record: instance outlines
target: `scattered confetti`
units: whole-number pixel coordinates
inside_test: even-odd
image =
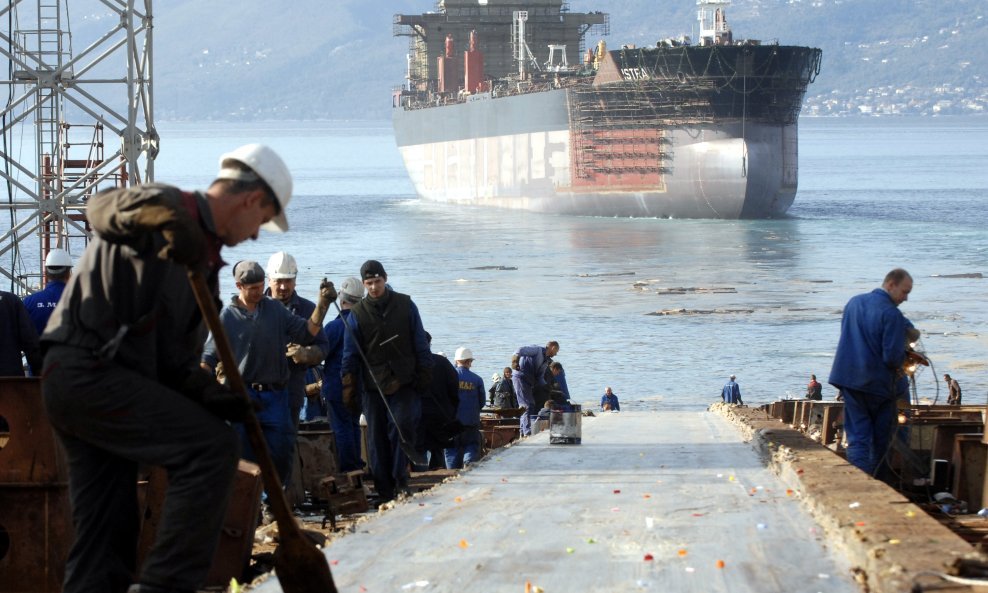
[[[731,482],[735,481],[735,476],[731,475],[730,477],[729,475],[728,481],[732,481]]]
[[[428,587],[430,583],[428,580],[422,580],[418,581],[402,585],[402,590],[409,590],[417,588],[421,588]]]
[[[575,551],[576,550],[572,547],[567,547],[566,550],[567,554],[573,554]]]
[[[523,528],[522,528],[518,530],[519,535],[520,534],[525,534],[526,532],[527,531]]]
[[[864,521],[857,521],[859,522],[855,522],[855,526],[860,527],[866,526]]]
[[[717,474],[717,478],[722,478],[723,476],[722,472],[721,474]]]
[[[801,475],[802,473],[803,475],[804,471],[802,468],[798,468],[800,469],[797,469],[796,473]]]
[[[825,573],[818,573],[817,578],[822,579],[829,579],[830,577],[830,575]]]
[[[689,573],[693,573],[695,570],[695,568],[690,566],[685,567],[685,571]]]
[[[688,553],[686,549],[679,549],[678,552],[677,552],[680,557],[685,557]]]
[[[644,556],[644,561],[649,562],[654,560],[654,558],[652,554],[650,553],[646,553]]]
[[[501,482],[503,483],[507,483],[508,481],[508,479],[506,478],[501,478]]]
[[[240,586],[236,579],[237,578],[231,578],[229,586],[229,593],[240,593]]]
[[[454,498],[454,502],[457,503],[461,503],[463,498],[458,496]]]
[[[620,508],[618,507],[612,507],[611,510],[613,512],[619,512],[620,510]]]
[[[889,539],[888,542],[891,545],[896,545],[902,542],[901,541],[901,540],[893,538],[894,539]]]
[[[339,564],[339,560],[337,559],[333,559],[335,560],[331,560],[330,562],[332,566],[336,566]]]
[[[614,489],[613,492],[615,494],[620,494],[621,492],[621,490],[619,489]]]
[[[459,543],[459,547],[462,549],[465,549],[470,546],[466,539],[461,539]]]
[[[859,508],[860,506],[860,502],[853,502],[848,505],[848,508],[852,509]]]
[[[911,518],[915,517],[916,513],[914,511],[910,510],[906,512],[905,515],[907,518]]]
[[[643,498],[646,499],[650,499],[651,497],[651,495],[647,493],[645,493],[644,495],[643,493]]]
[[[716,568],[721,569],[723,569],[725,566],[725,562],[722,560],[717,560],[715,564]]]
[[[764,530],[767,529],[767,525],[764,523],[759,523],[755,526],[760,530]]]
[[[360,590],[362,593],[366,593],[367,592],[367,588],[363,585],[360,585]]]
[[[651,529],[653,529],[655,521],[653,517],[646,517],[645,520],[646,528],[650,530]]]
[[[787,489],[786,491],[786,495],[791,497],[792,495],[793,497],[794,491],[791,489]]]
[[[426,522],[429,522],[433,520],[433,517],[431,516],[426,516],[422,519]]]
[[[595,544],[596,542],[594,538],[590,537],[591,538],[587,538],[586,543],[591,544]]]

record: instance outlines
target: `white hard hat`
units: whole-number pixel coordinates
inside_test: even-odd
[[[279,251],[272,255],[267,262],[266,272],[269,278],[274,280],[283,279],[295,279],[298,271],[295,259],[289,254],[283,251]]]
[[[343,281],[339,295],[340,300],[351,304],[355,304],[363,298],[365,293],[365,289],[361,281],[354,277],[349,277]]]
[[[454,360],[457,361],[473,360],[472,351],[468,348],[464,347],[460,347],[455,351]]]
[[[57,248],[51,249],[45,259],[45,268],[68,267],[72,267],[73,264],[72,259],[68,252],[62,249]]]
[[[259,144],[247,144],[221,156],[218,179],[242,179],[240,171],[226,167],[227,161],[236,161],[246,165],[258,175],[272,190],[279,204],[280,212],[270,221],[261,226],[267,231],[286,231],[289,227],[286,216],[286,210],[291,198],[293,185],[291,175],[283,160],[269,147]]]

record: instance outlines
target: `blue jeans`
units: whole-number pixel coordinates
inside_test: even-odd
[[[841,388],[844,400],[844,429],[848,444],[846,450],[848,462],[873,476],[878,472],[880,463],[885,459],[896,424],[896,400],[854,390]]]
[[[334,383],[329,378],[324,380],[323,393],[328,409],[329,421],[335,437],[337,449],[340,461],[340,471],[345,472],[363,469],[365,464],[361,456],[361,430],[359,424],[359,413],[355,418],[345,407],[342,400],[342,385],[337,377]]]
[[[289,394],[287,389],[257,392],[248,386],[247,391],[252,400],[260,402],[262,409],[256,414],[279,479],[285,484],[291,470],[295,449],[295,431],[289,408]],[[242,458],[253,462],[257,462],[257,457],[247,437],[246,427],[242,424],[236,424],[235,427],[240,438]]]
[[[469,427],[462,433],[453,438],[453,447],[443,449],[447,469],[460,469],[466,464],[473,463],[479,459],[481,450],[482,435],[477,427]]]

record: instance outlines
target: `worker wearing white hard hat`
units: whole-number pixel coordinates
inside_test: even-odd
[[[307,386],[306,374],[309,370],[323,361],[329,350],[329,344],[322,330],[315,335],[311,344],[305,346],[295,343],[286,344],[285,352],[289,360],[290,373],[288,382],[289,402],[289,413],[292,420],[294,431],[298,431],[301,411],[306,400]],[[316,306],[313,302],[300,296],[296,290],[298,268],[295,258],[285,251],[279,251],[269,257],[265,271],[268,283],[265,294],[279,301],[295,315],[306,318],[311,316]],[[318,388],[313,393],[318,396]]]
[[[24,298],[24,303],[31,319],[39,335],[43,332],[51,315],[58,303],[70,277],[73,263],[71,255],[62,248],[53,248],[48,253],[44,262],[45,274],[47,281],[45,288]]]
[[[486,395],[482,378],[470,369],[474,359],[471,349],[464,347],[458,347],[454,356],[459,387],[459,401],[457,411],[457,419],[465,430],[453,438],[450,446],[444,449],[444,453],[447,469],[458,469],[479,459],[481,450],[482,438],[480,430],[480,411],[484,406]]]
[[[233,393],[198,363],[206,333],[203,318],[189,282],[189,270],[202,271],[214,301],[218,300],[222,249],[257,237],[261,225],[271,223],[281,231],[288,227],[284,217],[291,194],[291,177],[283,161],[270,148],[249,144],[223,156],[217,177],[205,191],[186,191],[170,185],[150,183],[100,192],[87,201],[87,219],[94,232],[42,337],[46,347],[42,392],[48,418],[65,451],[75,536],[69,555],[63,591],[104,590],[139,592],[199,590],[206,579],[220,536],[238,466],[239,440],[231,423],[243,423],[251,407],[243,395]],[[135,483],[141,466],[160,466],[169,471],[164,507],[152,544],[137,577],[133,569],[133,535],[139,529]],[[324,314],[337,295],[327,281],[320,286],[318,312],[303,322],[312,336],[321,331]]]

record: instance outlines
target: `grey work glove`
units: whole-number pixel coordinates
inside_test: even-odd
[[[338,294],[333,284],[324,277],[319,285],[319,296],[314,310],[310,318],[311,322],[321,327],[330,307],[332,303],[336,301]]]
[[[314,345],[306,346],[302,346],[296,343],[289,343],[286,348],[286,357],[290,358],[297,364],[311,366],[319,364],[324,358],[322,351],[319,347]]]

